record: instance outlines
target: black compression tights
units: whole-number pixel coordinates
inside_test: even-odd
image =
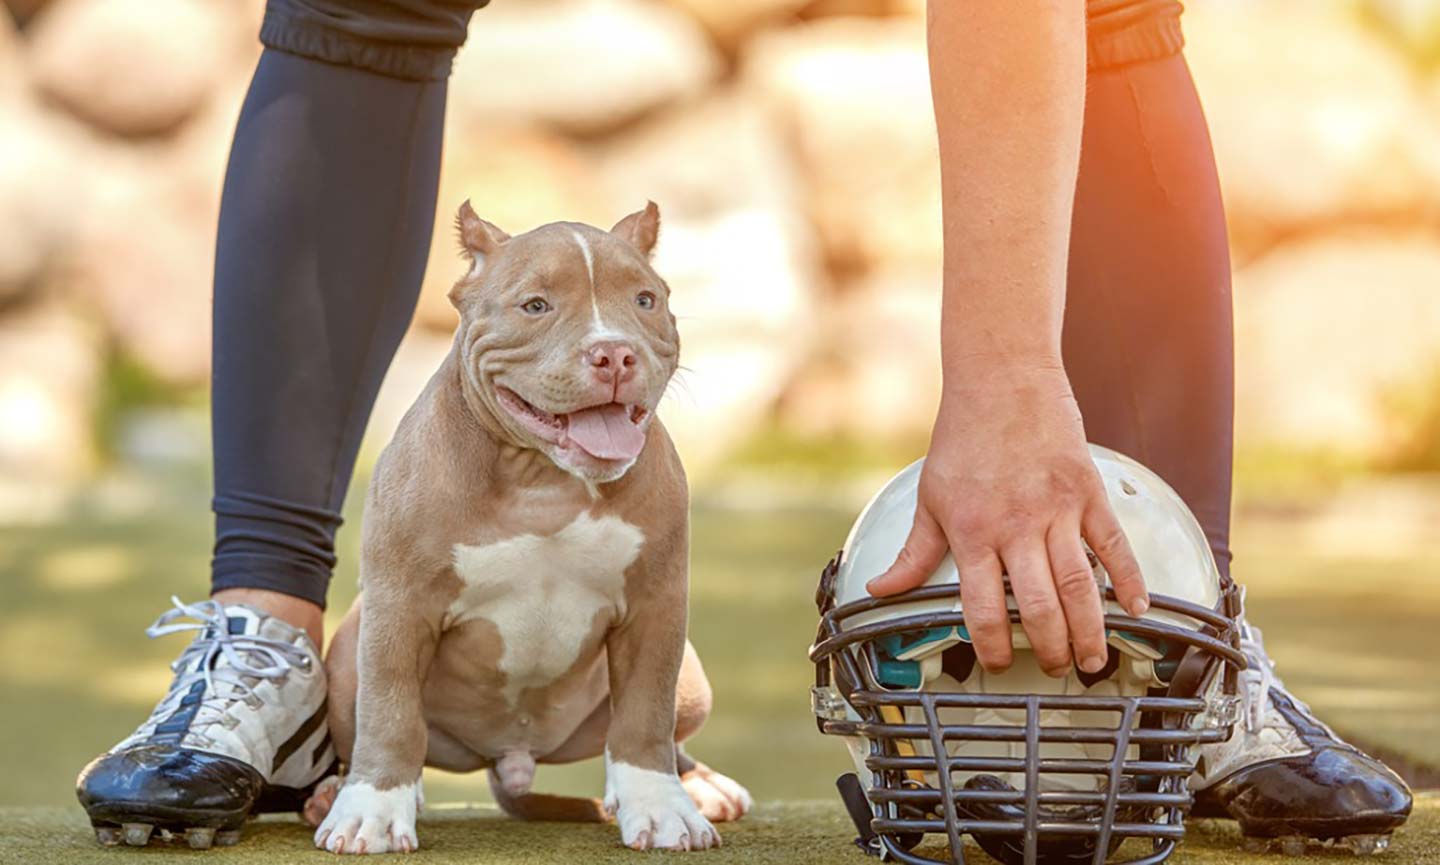
[[[1071,243],[1063,344],[1065,361],[1090,440],[1129,455],[1156,471],[1178,491],[1205,529],[1222,572],[1228,574],[1233,402],[1232,302],[1226,229],[1207,127],[1186,64],[1179,54],[1159,60],[1090,73]]]
[[[362,433],[382,376],[413,314],[433,227],[446,85],[404,81],[269,50],[263,54],[237,128],[224,190],[215,279],[213,411],[216,530],[213,588],[250,587],[276,590],[323,604],[334,557],[333,539]],[[1231,340],[1229,271],[1222,215],[1206,128],[1183,60],[1179,56],[1091,74],[1073,235],[1064,343],[1067,364],[1091,439],[1136,457],[1174,484],[1204,524],[1223,568],[1228,566],[1231,425]]]
[[[212,398],[216,531],[211,588],[251,587],[276,590],[323,604],[334,559],[333,538],[364,428],[383,375],[412,317],[432,236],[446,95],[446,83],[405,81],[267,49],[262,56],[239,119],[224,187],[216,256]]]

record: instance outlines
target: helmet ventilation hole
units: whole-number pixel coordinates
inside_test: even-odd
[[[1131,482],[1127,479],[1121,479],[1120,486],[1123,493],[1130,496],[1136,495],[1137,491]]]

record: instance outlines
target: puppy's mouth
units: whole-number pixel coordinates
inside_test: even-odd
[[[564,448],[575,447],[597,460],[626,461],[635,459],[644,447],[650,411],[642,405],[613,402],[589,406],[562,413],[551,413],[541,410],[508,388],[496,386],[497,401],[523,428],[542,440]]]

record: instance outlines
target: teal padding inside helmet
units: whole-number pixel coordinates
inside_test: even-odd
[[[917,661],[882,660],[878,662],[877,679],[882,685],[899,688],[919,688],[922,682],[921,664]]]
[[[938,627],[921,631],[907,632],[885,635],[877,640],[877,646],[882,658],[897,659],[924,645],[946,640],[958,631],[960,638],[969,641],[969,634],[965,628]]]
[[[1119,631],[1107,630],[1107,636],[1119,636],[1126,641],[1143,644],[1156,650],[1162,656],[1153,662],[1156,677],[1165,682],[1171,682],[1184,655],[1183,646],[1176,646],[1165,640],[1144,636],[1128,631]]]
[[[922,672],[919,660],[902,660],[901,655],[912,653],[926,645],[948,640],[958,631],[961,637],[968,640],[968,634],[963,628],[938,627],[925,630],[885,635],[876,641],[878,668],[876,672],[878,681],[885,686],[900,688],[918,688],[922,683]]]

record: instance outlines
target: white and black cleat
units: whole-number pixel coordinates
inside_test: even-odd
[[[1240,824],[1247,852],[1301,855],[1315,845],[1346,847],[1363,856],[1386,850],[1391,832],[1408,818],[1413,798],[1405,782],[1385,765],[1341,739],[1290,693],[1273,673],[1273,663],[1266,655],[1258,628],[1244,625],[1242,644],[1250,666],[1241,674],[1245,716],[1228,742],[1200,747],[1190,786],[1195,795],[1193,816],[1235,819]]]
[[[300,810],[315,783],[335,770],[336,754],[328,733],[325,673],[315,646],[303,632],[250,606],[203,602],[187,606],[178,601],[146,631],[151,637],[196,630],[196,637],[172,666],[175,675],[167,695],[134,733],[84,767],[77,781],[77,796],[90,818],[100,845],[146,846],[153,839],[182,840],[195,850],[238,843],[245,820],[253,813]]]

